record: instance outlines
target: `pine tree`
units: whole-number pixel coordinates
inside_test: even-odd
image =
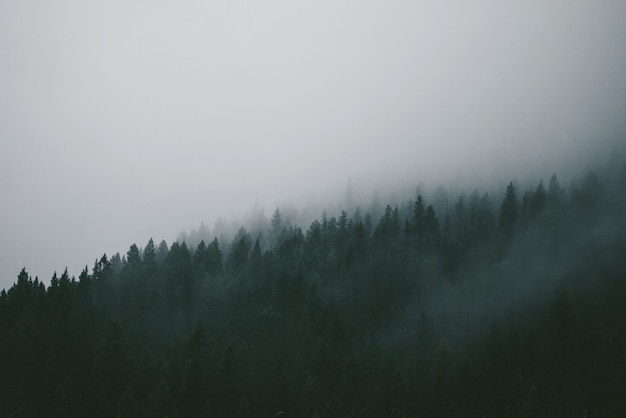
[[[516,193],[516,189],[512,181],[510,182],[506,190],[504,198],[501,205],[499,217],[499,227],[501,231],[505,236],[509,236],[513,231],[514,226],[518,216],[518,206]]]

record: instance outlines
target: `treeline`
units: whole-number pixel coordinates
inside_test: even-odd
[[[54,274],[48,286],[22,270],[11,289],[0,292],[0,416],[252,417],[507,416],[619,416],[626,413],[626,264],[626,166],[621,163],[603,179],[590,171],[565,189],[555,176],[521,192],[512,181],[498,200],[488,193],[463,194],[442,214],[421,195],[399,207],[386,206],[380,218],[357,210],[315,220],[304,230],[285,221],[277,209],[267,230],[250,232],[242,228],[230,243],[209,239],[189,248],[185,242],[132,245],[125,256],[102,257],[76,277]]]

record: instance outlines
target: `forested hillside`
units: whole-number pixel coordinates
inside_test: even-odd
[[[623,159],[616,159],[561,186],[556,175],[529,187],[502,180],[503,193],[469,190],[451,200],[446,212],[420,194],[398,206],[386,206],[380,217],[358,208],[329,216],[324,214],[305,228],[292,224],[277,209],[266,230],[248,231],[242,227],[232,241],[224,242],[217,237],[196,243],[185,242],[132,244],[124,256],[103,256],[76,278],[66,272],[52,277],[48,286],[22,269],[14,285],[0,294],[0,416],[145,417],[395,417],[492,416],[496,417],[619,416],[626,414],[626,167]]]

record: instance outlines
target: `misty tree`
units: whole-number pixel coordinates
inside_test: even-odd
[[[369,213],[361,218],[338,208],[312,221],[306,231],[280,220],[279,238],[271,248],[264,248],[259,230],[255,240],[242,226],[226,250],[225,271],[218,236],[201,240],[191,251],[185,242],[155,246],[151,239],[142,251],[134,243],[125,254],[97,259],[91,272],[85,267],[77,280],[66,271],[52,276],[48,287],[22,269],[11,289],[0,291],[0,416],[265,416],[365,416],[582,416],[621,416],[626,409],[623,353],[626,346],[623,300],[626,296],[620,252],[624,234],[621,200],[611,198],[622,185],[585,173],[554,206],[556,179],[528,187],[519,206],[512,182],[499,206],[486,192],[461,193],[452,212],[441,222],[434,206],[421,199],[385,205],[374,226]]]
[[[211,237],[210,235],[210,231],[207,225],[203,222],[202,221],[198,230],[198,240],[207,242],[209,241]]]
[[[201,240],[195,250],[193,254],[193,263],[196,269],[207,272],[207,266],[206,264],[208,260],[208,249],[204,241],[205,240]]]
[[[601,203],[602,205],[602,198],[604,194],[604,187],[596,173],[590,170],[585,173],[582,179],[579,186],[575,183],[573,183],[570,195],[574,204],[576,204],[579,210],[583,212],[587,211],[596,210]]]
[[[543,209],[545,205],[547,198],[547,194],[543,184],[543,180],[541,180],[537,186],[535,190],[533,198],[531,202],[531,211],[533,216],[535,217],[539,215]]]
[[[439,244],[440,238],[440,231],[439,222],[432,205],[429,205],[427,208],[426,213],[423,220],[423,227],[424,243],[426,247],[432,248]]]
[[[184,242],[180,244],[175,241],[170,248],[169,252],[164,262],[163,268],[165,277],[166,289],[168,290],[169,302],[177,306],[183,307],[187,310],[186,313],[190,313],[191,306],[194,277],[193,264],[190,253],[187,246]]]
[[[392,210],[390,206],[387,205],[381,218],[374,232],[374,236],[382,240],[393,238],[399,234],[400,230],[400,223],[398,211],[397,207]]]
[[[543,180],[541,180],[534,190],[526,190],[522,198],[521,208],[522,220],[526,222],[536,219],[541,214],[548,199],[546,191],[543,184]]]
[[[235,271],[246,264],[251,248],[251,238],[245,229],[242,226],[234,238],[228,255],[228,266],[229,270]]]
[[[153,276],[156,274],[157,266],[157,255],[153,239],[150,238],[143,252],[143,264],[146,271],[149,276]]]
[[[167,244],[165,240],[162,240],[159,244],[158,248],[156,252],[156,260],[158,264],[161,264],[166,258],[168,254],[169,250],[168,244]]]
[[[206,259],[206,267],[208,273],[213,274],[220,273],[222,270],[222,252],[219,245],[217,238],[214,238],[212,242],[207,246]]]
[[[89,275],[89,270],[87,266],[85,266],[83,270],[81,272],[78,279],[79,289],[88,289],[91,287],[92,283],[92,278],[90,274]]]
[[[453,229],[453,234],[456,241],[464,245],[468,242],[469,238],[469,220],[468,222],[469,212],[467,207],[466,196],[462,193],[458,198],[454,206]]]
[[[425,209],[422,197],[421,195],[418,195],[414,207],[414,218],[413,220],[416,233],[418,238],[418,242],[422,242],[423,238],[424,231],[424,227]]]
[[[281,213],[277,207],[274,212],[270,221],[269,241],[271,247],[278,246],[281,235],[285,226]]]
[[[518,216],[518,206],[516,193],[516,189],[512,181],[507,186],[504,198],[500,207],[499,220],[499,228],[507,236],[511,234]]]
[[[257,237],[250,253],[249,257],[251,262],[252,262],[253,266],[255,269],[260,267],[262,260],[262,252],[260,243],[260,239],[261,238]]]
[[[558,203],[562,198],[562,190],[557,178],[557,176],[554,172],[549,181],[548,190],[548,197],[552,204]]]
[[[127,254],[126,259],[126,263],[125,267],[132,269],[140,270],[141,265],[141,256],[138,248],[136,244],[132,244]]]

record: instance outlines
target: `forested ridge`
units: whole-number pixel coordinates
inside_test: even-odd
[[[243,228],[227,243],[218,237],[194,242],[132,244],[125,255],[103,256],[77,277],[55,273],[47,285],[22,270],[11,288],[0,293],[0,416],[153,417],[474,417],[609,417],[626,415],[626,163],[619,157],[593,171],[588,169],[564,186],[555,175],[530,187],[503,181],[504,193],[468,191],[450,199],[445,211],[420,193],[400,205],[388,205],[378,214],[360,207],[347,208],[333,216],[323,215],[306,227],[294,225],[277,209],[265,229],[254,231]]]

